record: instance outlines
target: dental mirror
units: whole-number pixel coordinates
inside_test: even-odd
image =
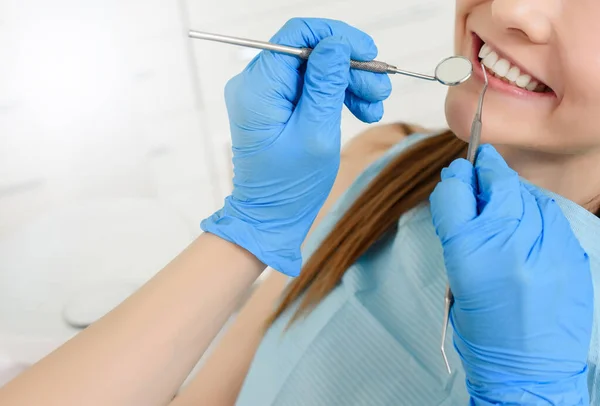
[[[437,66],[435,72],[435,78],[441,83],[448,86],[455,86],[465,82],[473,74],[473,66],[469,59],[461,56],[451,56],[441,61]]]

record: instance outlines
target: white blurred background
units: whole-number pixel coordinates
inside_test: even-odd
[[[381,59],[408,70],[431,73],[438,61],[451,54],[454,2],[446,0],[286,0],[225,0],[213,3],[206,0],[0,0],[0,384],[23,364],[32,363],[79,331],[65,322],[65,317],[89,318],[128,292],[148,279],[200,233],[199,221],[219,208],[224,197],[230,192],[231,172],[228,122],[222,94],[226,81],[243,69],[257,51],[186,38],[189,29],[268,40],[286,20],[297,15],[341,19],[368,32],[377,41]],[[387,103],[384,122],[409,121],[436,127],[444,126],[443,106],[444,86],[395,75],[393,94]],[[346,113],[343,124],[344,142],[367,127]]]

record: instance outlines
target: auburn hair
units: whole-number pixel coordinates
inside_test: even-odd
[[[291,282],[282,301],[266,323],[270,325],[299,299],[300,303],[288,326],[313,308],[337,286],[345,272],[375,243],[394,230],[400,218],[406,213],[417,206],[428,201],[430,195],[439,181],[441,171],[457,158],[466,157],[468,145],[448,130],[439,134],[428,137],[406,149],[384,168],[371,182],[345,213],[305,264],[299,276]],[[407,135],[415,133],[417,127],[405,124],[399,124]]]

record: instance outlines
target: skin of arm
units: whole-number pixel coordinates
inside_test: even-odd
[[[147,283],[115,309],[0,389],[0,404],[23,406],[42,404],[46,406],[95,406],[168,405],[182,383],[265,267],[252,254],[237,246],[205,232]],[[264,322],[285,283],[285,277],[275,272],[253,296],[203,372],[182,396],[176,398],[172,405],[196,404],[197,400],[215,399],[212,405],[233,404],[263,332]],[[328,201],[315,222],[319,222],[335,200],[367,165],[379,157],[386,149],[402,137],[398,132],[390,134],[391,127],[382,126],[369,131],[352,142],[344,151],[339,175]],[[224,357],[229,363],[220,364],[219,357]],[[382,143],[382,138],[396,141]],[[221,378],[228,384],[218,383]]]
[[[232,325],[225,334],[196,376],[173,401],[170,406],[196,406],[200,405],[225,406],[234,405],[256,351],[262,339],[265,329],[265,321],[272,312],[286,285],[288,277],[277,272],[272,272],[256,290],[245,304]],[[382,156],[387,150],[406,136],[407,129],[398,124],[376,126],[362,133],[348,142],[342,151],[340,168],[331,192],[315,220],[308,235],[310,235],[340,196],[368,166]]]
[[[15,406],[43,405],[48,406],[97,406],[167,405],[191,370],[242,299],[245,293],[265,268],[253,255],[238,246],[210,234],[203,234],[147,283],[115,309],[0,389],[0,404]]]

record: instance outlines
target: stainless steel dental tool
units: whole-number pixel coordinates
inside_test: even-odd
[[[484,98],[488,85],[488,79],[486,69],[483,64],[481,64],[483,72],[485,82],[481,93],[480,93],[477,110],[472,124],[470,137],[467,155],[467,159],[473,164],[475,163],[476,155],[478,149],[480,144],[480,140],[482,123],[481,119],[482,113],[483,102]]]
[[[485,66],[481,63],[485,82],[482,90],[480,94],[476,113],[472,124],[467,155],[467,159],[473,164],[475,163],[477,151],[479,147],[481,134],[482,122],[482,110],[484,97],[488,86],[488,79]],[[454,302],[454,297],[449,285],[446,285],[444,304],[444,320],[442,329],[441,350],[442,355],[449,374],[451,374],[451,370],[445,350],[445,344],[450,315],[451,308]]]
[[[447,86],[453,86],[458,85],[466,81],[472,75],[473,67],[469,59],[461,56],[452,56],[442,60],[437,66],[433,76],[402,70],[392,65],[376,60],[365,62],[351,60],[351,68],[372,72],[391,74],[399,74],[430,81],[436,81]],[[266,42],[196,31],[191,30],[189,33],[190,38],[207,40],[241,46],[271,51],[290,55],[307,60],[312,50],[311,48],[298,48]]]

